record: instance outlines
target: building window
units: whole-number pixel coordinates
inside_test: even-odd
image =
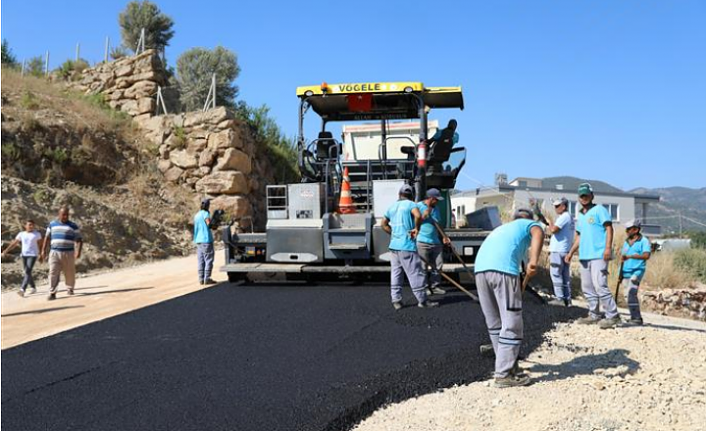
[[[607,209],[611,216],[611,220],[614,221],[618,221],[619,219],[619,205],[617,204],[603,204],[603,206]]]
[[[518,183],[519,187],[527,187],[528,185],[526,180],[519,180]]]

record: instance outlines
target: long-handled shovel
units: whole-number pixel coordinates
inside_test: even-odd
[[[447,280],[450,283],[468,295],[474,302],[480,302],[477,296],[466,289],[453,279],[442,271],[437,268],[437,270],[441,276]],[[427,266],[431,266],[428,261],[420,255],[419,256],[423,263]]]

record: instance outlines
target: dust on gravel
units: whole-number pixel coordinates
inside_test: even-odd
[[[682,327],[678,320],[650,315],[658,322],[641,327],[622,327],[612,330],[602,330],[595,326],[587,326],[570,323],[560,323],[546,335],[544,343],[521,364],[535,381],[530,387],[499,390],[492,387],[489,380],[452,388],[385,407],[358,425],[356,431],[379,430],[516,430],[520,431],[551,430],[703,430],[706,416],[706,325],[694,322]]]

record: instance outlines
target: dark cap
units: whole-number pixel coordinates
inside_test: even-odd
[[[409,195],[413,194],[413,190],[411,186],[407,184],[404,184],[399,190],[399,194],[408,195]]]
[[[436,199],[440,201],[443,201],[444,199],[441,195],[440,191],[437,189],[436,188],[432,188],[427,191],[427,198],[432,198]]]

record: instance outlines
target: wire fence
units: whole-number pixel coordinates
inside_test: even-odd
[[[172,71],[167,66],[163,47],[159,53],[168,83],[159,87],[151,96],[156,102],[155,115],[187,113],[198,109],[205,111],[217,108],[217,77],[215,73],[203,78],[205,82],[209,82],[208,92],[205,96],[201,96],[201,88],[194,88],[185,91],[180,85]],[[22,77],[28,74],[39,76],[49,77],[53,70],[60,70],[62,66],[52,69],[50,62],[50,52],[48,49],[41,57],[43,61],[40,72],[36,57],[24,58],[18,66]],[[91,68],[101,64],[119,60],[124,57],[118,52],[112,52],[113,49],[123,49],[123,45],[112,46],[110,37],[106,36],[104,41],[103,60],[95,62],[91,65],[87,60],[81,58],[81,42],[76,43],[73,61],[76,63],[83,59]],[[143,53],[150,48],[147,43],[146,29],[142,28],[137,42],[131,54],[125,55],[134,57]],[[181,101],[184,97],[192,99],[204,98],[202,108],[190,109]]]

